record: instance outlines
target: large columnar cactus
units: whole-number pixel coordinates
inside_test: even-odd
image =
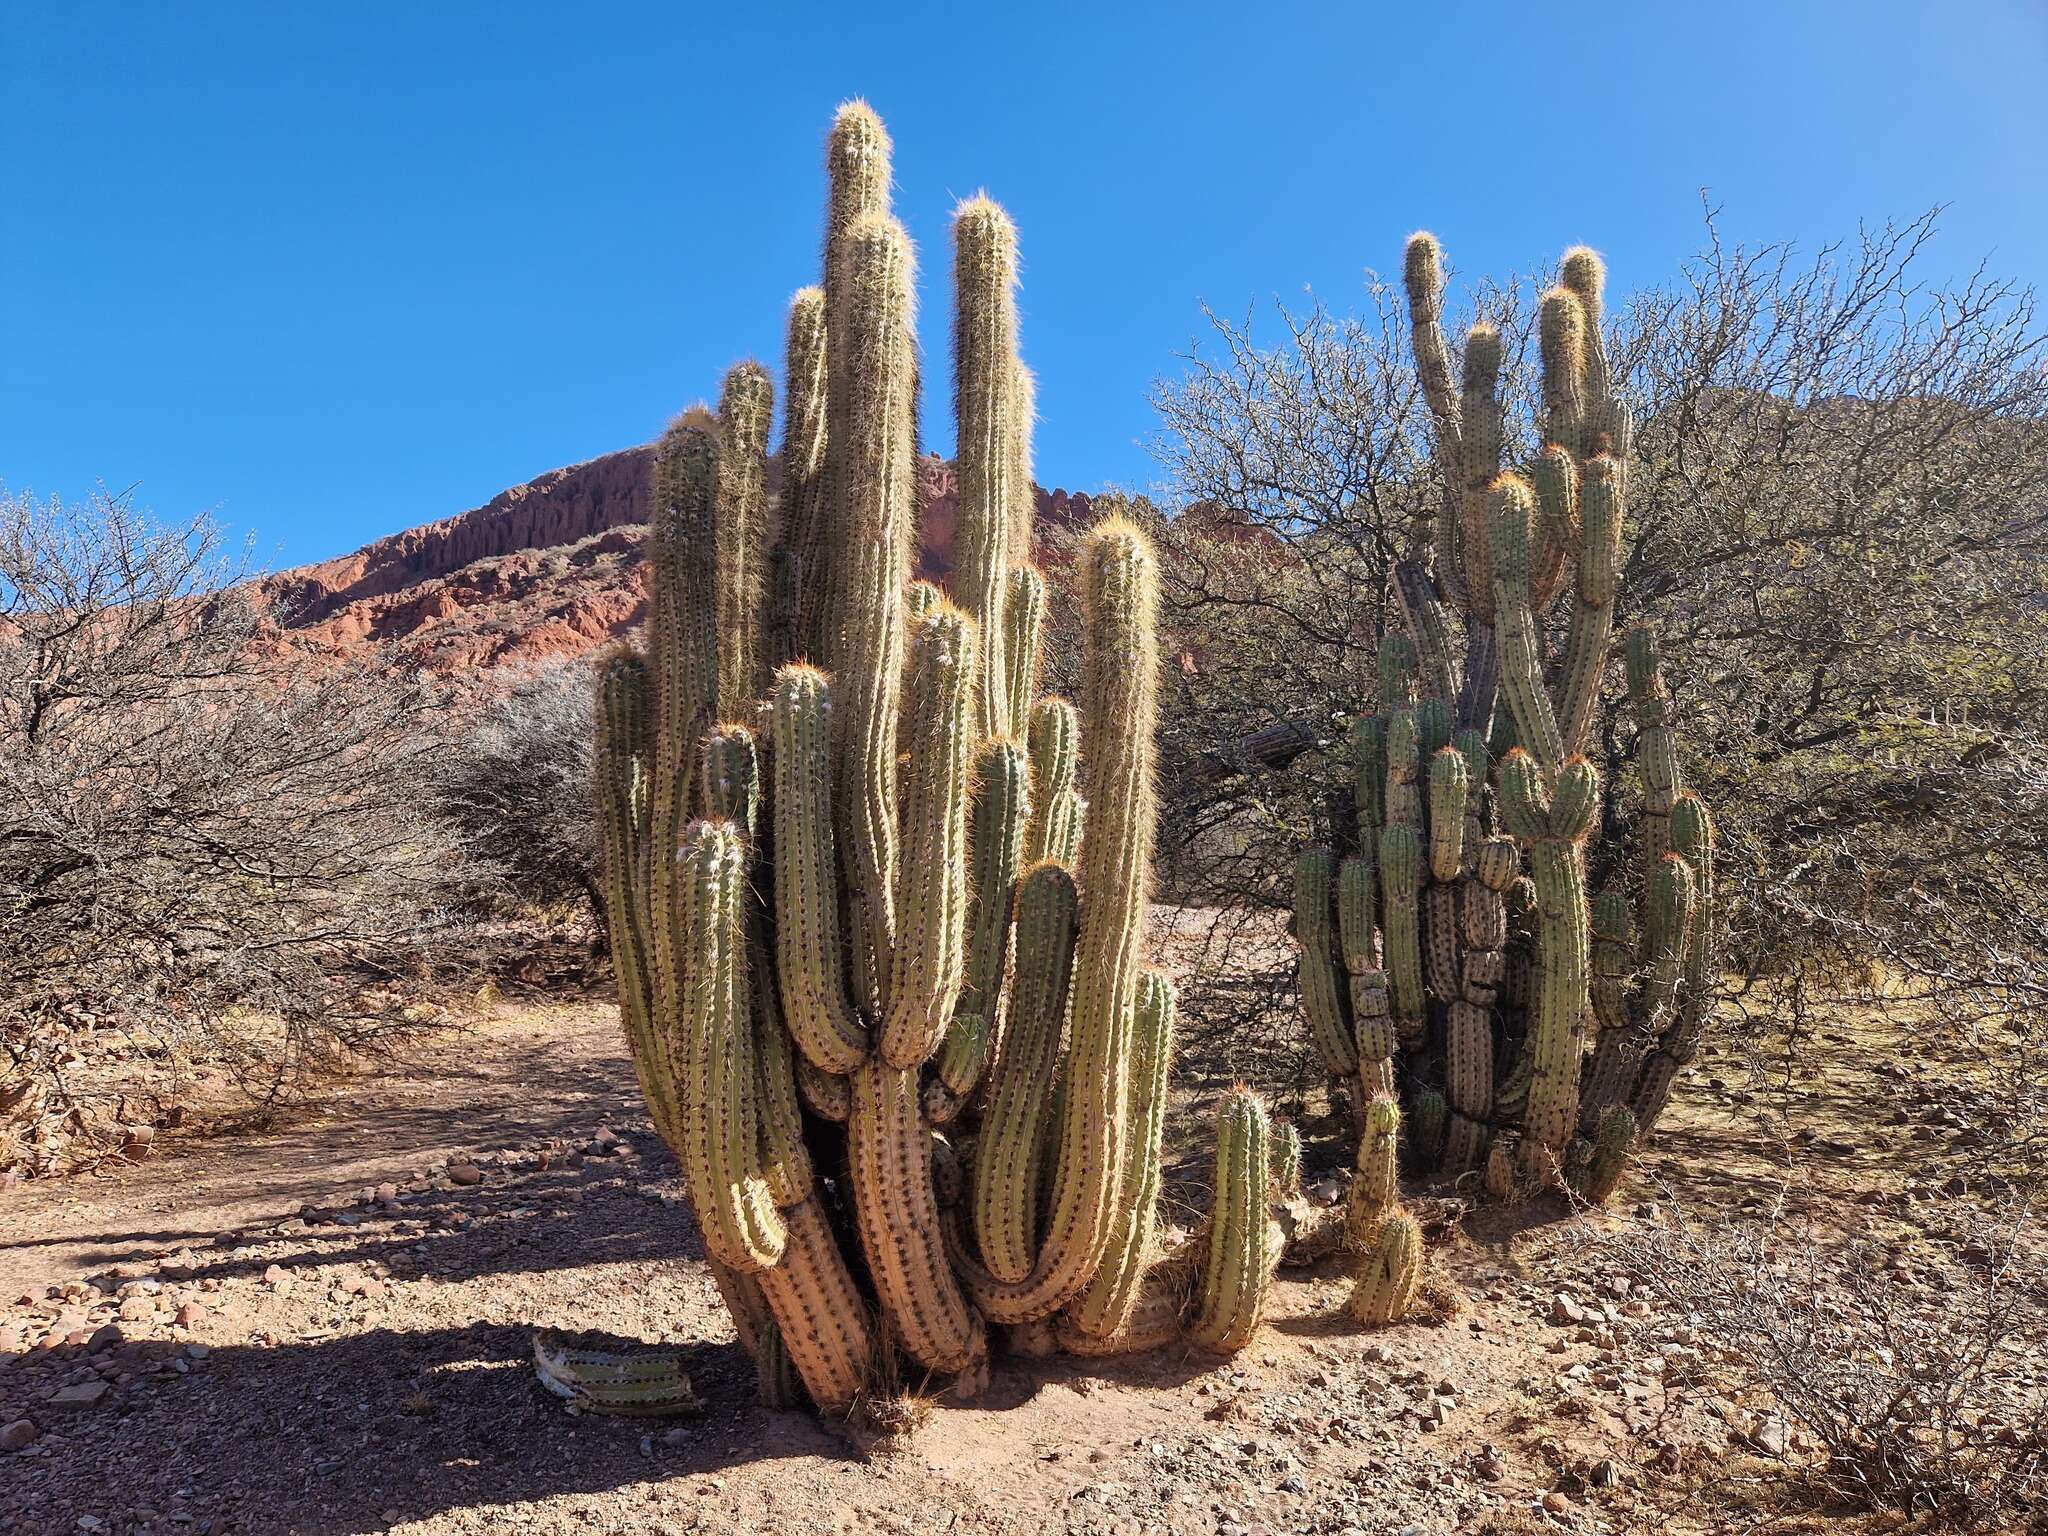
[[[1411,1157],[1427,1171],[1450,1176],[1483,1169],[1485,1187],[1504,1198],[1571,1180],[1586,1198],[1604,1199],[1665,1106],[1676,1071],[1693,1056],[1709,1015],[1714,984],[1713,828],[1704,803],[1682,787],[1670,703],[1651,636],[1634,629],[1623,643],[1641,789],[1639,864],[1594,841],[1624,818],[1602,814],[1600,775],[1584,753],[1594,745],[1611,650],[1632,421],[1611,377],[1601,334],[1603,265],[1590,249],[1570,250],[1539,308],[1538,452],[1522,467],[1508,467],[1500,333],[1485,321],[1470,328],[1455,372],[1443,328],[1442,256],[1432,235],[1414,235],[1405,254],[1416,372],[1429,408],[1443,501],[1428,548],[1391,572],[1400,625],[1382,638],[1377,708],[1353,722],[1350,812],[1298,861],[1295,916],[1305,1013],[1325,1064],[1361,1107],[1397,1091],[1406,1102]]]
[[[1141,529],[1113,516],[1086,535],[1079,560],[1085,632],[1080,707],[1038,693],[1045,582],[1031,566],[1030,380],[1017,355],[1016,233],[1000,206],[976,196],[955,213],[960,510],[951,594],[912,579],[917,387],[911,243],[889,210],[889,140],[871,110],[850,104],[832,129],[824,281],[791,303],[779,497],[771,507],[769,379],[752,363],[729,374],[718,414],[686,413],[662,438],[651,551],[647,650],[616,653],[602,669],[597,776],[622,1018],[655,1125],[678,1156],[715,1276],[772,1401],[786,1400],[790,1371],[819,1408],[843,1414],[911,1362],[970,1390],[985,1370],[992,1322],[1022,1346],[1111,1353],[1182,1337],[1218,1351],[1241,1348],[1259,1322],[1279,1244],[1268,1213],[1265,1111],[1242,1092],[1226,1100],[1218,1127],[1218,1206],[1199,1237],[1167,1257],[1157,1216],[1174,994],[1142,953],[1154,832],[1157,566]]]

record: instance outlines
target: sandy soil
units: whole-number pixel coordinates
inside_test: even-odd
[[[0,1208],[0,1432],[31,1437],[0,1460],[0,1531],[30,1533],[681,1532],[685,1531],[1343,1533],[1737,1528],[1690,1501],[1705,1468],[1727,1477],[1731,1444],[1748,1432],[1678,1405],[1659,1373],[1690,1352],[1689,1330],[1588,1265],[1589,1222],[1546,1207],[1482,1213],[1435,1249],[1435,1272],[1462,1299],[1454,1315],[1365,1335],[1344,1320],[1342,1274],[1284,1272],[1267,1333],[1235,1361],[1162,1354],[1114,1364],[1004,1361],[977,1405],[943,1408],[905,1448],[867,1457],[806,1414],[764,1412],[713,1290],[665,1153],[649,1132],[606,1004],[512,1006],[336,1093],[318,1113],[258,1138],[166,1145],[147,1161],[97,1178],[31,1182]],[[535,1386],[529,1360],[537,1326],[684,1345],[705,1414],[675,1423],[578,1418]],[[1712,1083],[1711,1064],[1645,1175],[1733,1205],[1774,1197],[1797,1149]],[[1889,1130],[1869,1117],[1802,1164],[1801,1196],[1866,1225],[1887,1212],[1858,1203]],[[1646,1357],[1636,1328],[1669,1347]],[[1835,1087],[1852,1109],[1866,1089]]]

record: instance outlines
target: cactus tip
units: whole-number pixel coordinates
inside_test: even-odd
[[[1561,261],[1560,284],[1582,297],[1598,298],[1605,281],[1605,266],[1602,256],[1590,246],[1578,245],[1566,251]]]
[[[1149,535],[1135,522],[1121,513],[1113,513],[1095,525],[1087,534],[1087,544],[1092,548],[1100,550],[1114,549],[1131,558],[1149,561],[1154,557]]]
[[[880,116],[864,98],[854,97],[840,104],[834,115],[831,137],[835,145],[857,141],[877,143],[885,149],[890,146],[889,136]]]

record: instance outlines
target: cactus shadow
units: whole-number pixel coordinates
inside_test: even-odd
[[[505,1510],[493,1518],[517,1525],[515,1506],[562,1495],[601,1494],[631,1485],[713,1475],[730,1468],[798,1457],[856,1458],[855,1450],[807,1414],[766,1412],[756,1404],[754,1366],[736,1343],[708,1341],[680,1346],[705,1412],[695,1418],[631,1419],[579,1416],[538,1384],[532,1366],[531,1326],[483,1323],[438,1329],[380,1328],[338,1339],[217,1348],[185,1374],[146,1375],[181,1355],[170,1343],[126,1346],[121,1363],[139,1375],[81,1421],[68,1422],[53,1454],[39,1460],[37,1483],[9,1500],[26,1529],[71,1530],[92,1515],[118,1529],[128,1509],[186,1510],[220,1530],[347,1536],[457,1511]],[[592,1337],[602,1347],[631,1348],[643,1341]]]
[[[1059,1355],[1039,1359],[1011,1356],[1000,1362],[992,1373],[989,1387],[972,1406],[1000,1411],[1020,1408],[1050,1387],[1082,1391],[1099,1382],[1135,1389],[1160,1389],[1178,1387],[1214,1372],[1223,1361],[1220,1357],[1202,1354],[1181,1343],[1156,1349],[1118,1356],[1086,1357]]]

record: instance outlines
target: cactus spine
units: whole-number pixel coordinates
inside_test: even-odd
[[[1113,1353],[1176,1338],[1191,1311],[1206,1346],[1239,1348],[1257,1324],[1276,1241],[1267,1226],[1264,1109],[1234,1095],[1218,1126],[1223,1190],[1209,1265],[1158,1254],[1156,1210],[1173,1011],[1171,988],[1143,963],[1155,806],[1157,560],[1141,530],[1113,515],[1082,541],[1084,655],[1080,707],[1038,695],[1046,582],[1031,566],[1030,378],[1016,355],[1015,230],[986,197],[957,209],[955,359],[963,502],[951,588],[911,582],[916,379],[910,242],[889,209],[889,139],[872,112],[855,102],[833,124],[823,284],[791,302],[779,519],[767,515],[772,398],[764,371],[744,363],[727,375],[718,416],[691,411],[665,433],[658,456],[646,652],[611,656],[600,677],[596,776],[623,1022],[654,1122],[680,1160],[716,1278],[772,1403],[789,1401],[791,1372],[820,1410],[843,1414],[900,1372],[896,1351],[968,1392],[982,1378],[990,1321],[1024,1345]]]
[[[1597,741],[1614,635],[1633,423],[1613,380],[1602,334],[1604,265],[1589,248],[1572,248],[1537,308],[1541,382],[1534,423],[1540,447],[1523,466],[1507,465],[1502,336],[1489,322],[1472,325],[1455,361],[1444,331],[1443,252],[1428,233],[1411,236],[1403,265],[1418,380],[1432,420],[1433,457],[1444,495],[1426,553],[1393,569],[1399,621],[1382,639],[1377,704],[1350,731],[1352,813],[1298,864],[1296,920],[1305,1013],[1329,1071],[1365,1098],[1397,1090],[1407,1107],[1410,1152],[1422,1169],[1447,1177],[1478,1171],[1480,1185],[1503,1199],[1570,1181],[1605,1198],[1629,1159],[1621,1135],[1648,1136],[1709,1020],[1715,983],[1712,820],[1681,780],[1671,704],[1651,636],[1638,628],[1622,640],[1641,795],[1641,875],[1591,897],[1587,868],[1614,869],[1624,861],[1592,849],[1603,786],[1584,753]],[[1333,869],[1341,889],[1377,887],[1378,911],[1338,893],[1336,925],[1350,988],[1334,985],[1325,889]],[[1390,1010],[1396,1035],[1386,1072],[1374,1066]]]

